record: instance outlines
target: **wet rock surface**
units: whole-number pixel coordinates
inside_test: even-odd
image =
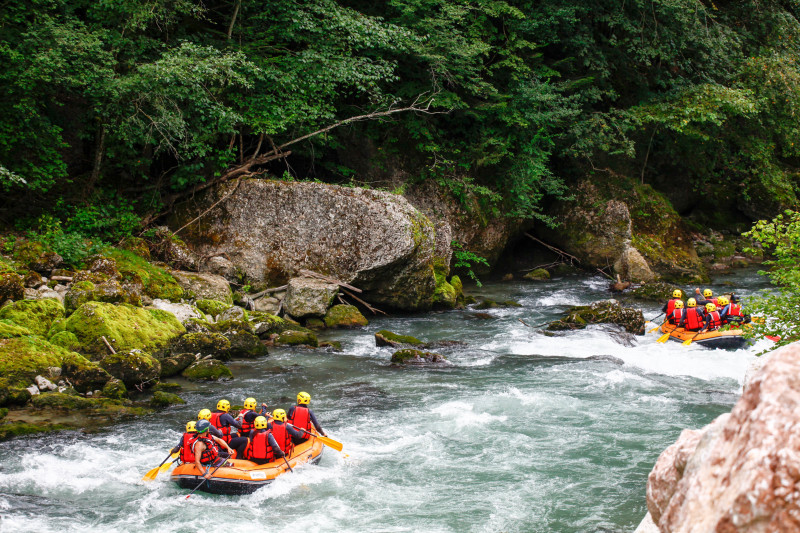
[[[582,306],[572,307],[564,318],[550,323],[546,329],[553,331],[582,329],[591,324],[616,324],[629,333],[640,335],[644,334],[644,327],[645,321],[641,310],[623,307],[618,301],[613,299],[596,302],[588,306]]]

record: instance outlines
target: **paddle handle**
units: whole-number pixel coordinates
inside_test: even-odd
[[[291,473],[293,470],[290,465],[286,457],[286,455],[284,455],[283,458],[287,467]]]
[[[188,498],[196,491],[214,475],[219,468],[226,464],[227,460],[228,459],[223,459],[219,466],[218,466],[211,472],[211,476],[208,478],[204,477],[202,481],[186,496],[186,499],[190,499]]]

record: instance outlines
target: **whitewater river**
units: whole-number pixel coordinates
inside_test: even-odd
[[[608,297],[606,280],[598,277],[572,276],[543,283],[489,283],[471,293],[497,300],[516,299],[523,307],[488,310],[492,319],[480,319],[470,310],[374,320],[364,331],[324,333],[321,337],[342,341],[343,353],[275,349],[267,359],[230,364],[237,378],[226,384],[186,384],[182,396],[188,404],[87,435],[73,432],[0,444],[0,532],[129,531],[208,531],[333,532],[595,532],[631,532],[645,514],[645,480],[657,456],[686,428],[698,428],[729,409],[737,399],[747,363],[770,341],[737,352],[715,351],[677,343],[655,344],[656,334],[633,338],[633,345],[599,327],[548,338],[519,322],[535,325],[559,317],[566,307]],[[164,473],[152,484],[139,481],[144,473],[159,463],[179,439],[185,422],[223,396],[238,404],[247,396],[287,409],[299,389],[312,394],[312,406],[330,436],[344,443],[345,456],[327,448],[320,465],[303,467],[251,495],[240,497],[212,496],[198,493],[187,501]],[[460,340],[467,344],[439,350],[454,364],[443,369],[393,368],[388,365],[390,349],[375,347],[373,333],[383,328],[428,340]],[[715,293],[741,286],[743,295],[763,287],[763,282],[751,271],[715,280]],[[656,305],[635,302],[651,318],[659,312]]]

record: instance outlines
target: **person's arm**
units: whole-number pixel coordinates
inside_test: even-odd
[[[226,413],[220,417],[220,424],[226,425],[234,427],[241,430],[241,423],[233,418],[230,414]]]
[[[261,405],[261,409],[260,414],[264,416],[266,416],[267,412],[267,407],[269,406],[265,403],[262,403]]]
[[[666,313],[668,308],[669,302],[667,302],[662,308],[662,312],[665,313]]]
[[[213,425],[209,427],[209,432],[212,436],[221,438],[223,435],[221,431]]]
[[[327,436],[326,434],[321,427],[316,418],[313,412],[309,408],[309,416],[311,421],[317,432],[323,436]]]
[[[233,452],[232,448],[222,439],[217,437],[213,437],[216,442],[221,446],[222,446],[227,449],[228,452],[231,453]]]
[[[274,456],[281,458],[285,456],[285,453],[281,449],[274,437],[271,433],[268,436],[268,442],[271,447],[273,451]]]
[[[302,433],[294,428],[294,427],[287,424],[286,423],[286,428],[288,433],[294,438],[302,438],[305,436],[302,434],[306,432]]]
[[[173,448],[170,452],[170,454],[172,454],[176,453],[183,447],[184,443],[184,439],[185,435],[182,435],[178,444],[178,445]]]

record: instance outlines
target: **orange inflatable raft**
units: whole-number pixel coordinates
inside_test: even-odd
[[[234,465],[219,468],[198,490],[215,494],[221,494],[234,495],[251,493],[260,488],[269,484],[279,476],[290,470],[283,459],[261,465],[243,459],[234,459],[229,461]],[[317,438],[312,438],[307,441],[296,446],[291,455],[287,460],[292,469],[307,463],[316,464],[320,461],[323,450],[323,444]],[[171,475],[171,480],[176,483],[182,488],[195,489],[202,480],[203,472],[199,472],[194,463],[184,463],[175,468]]]
[[[705,332],[699,334],[694,331],[688,331],[683,328],[678,328],[672,324],[664,323],[660,329],[661,333],[670,333],[670,340],[682,342],[693,338],[692,344],[697,344],[708,348],[731,349],[740,349],[749,343],[749,339],[746,339],[743,335],[742,329],[717,330]]]

